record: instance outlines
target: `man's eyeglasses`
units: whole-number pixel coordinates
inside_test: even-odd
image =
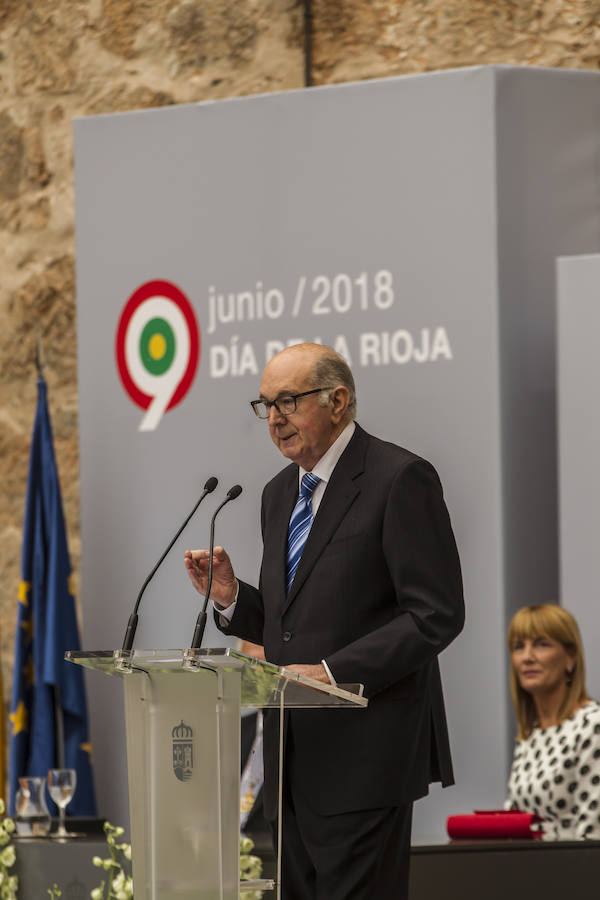
[[[302,397],[321,392],[324,390],[331,390],[331,388],[321,387],[296,394],[284,395],[273,401],[263,400],[262,399],[251,401],[251,405],[257,417],[261,419],[268,419],[271,408],[274,406],[280,415],[287,416],[295,412],[297,407],[297,400]]]

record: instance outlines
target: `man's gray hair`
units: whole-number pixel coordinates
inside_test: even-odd
[[[351,419],[355,419],[356,415],[357,405],[355,384],[351,370],[343,358],[332,351],[332,355],[325,355],[318,357],[314,367],[312,381],[316,388],[322,385],[333,388],[342,385],[348,389],[350,398],[347,412]],[[320,405],[325,406],[329,400],[329,391],[323,391],[319,398]]]

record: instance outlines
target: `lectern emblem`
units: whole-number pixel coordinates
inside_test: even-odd
[[[66,900],[85,900],[88,892],[84,883],[75,878],[70,882],[66,884],[65,895]]]
[[[172,731],[173,745],[173,767],[174,773],[178,780],[183,782],[187,781],[191,778],[193,771],[193,729],[181,720],[180,724],[175,727]]]

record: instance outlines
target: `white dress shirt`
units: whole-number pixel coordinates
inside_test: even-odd
[[[312,473],[321,480],[314,490],[312,496],[312,503],[313,519],[316,515],[321,501],[334,470],[342,454],[348,445],[355,431],[355,424],[353,420],[346,426],[335,441],[313,467]],[[222,618],[230,622],[233,616],[237,602],[238,586],[235,599],[228,607],[222,608],[213,602],[214,607],[219,613]],[[336,685],[336,681],[324,660],[322,661],[332,684]],[[299,466],[298,479],[300,492],[302,477],[308,471]]]

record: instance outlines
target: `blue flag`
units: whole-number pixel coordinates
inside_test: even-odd
[[[22,579],[20,585],[10,720],[11,730],[9,775],[10,785],[10,810],[13,815],[18,778],[23,775],[46,776],[49,768],[74,768],[77,773],[76,791],[68,809],[68,815],[91,816],[96,814],[84,681],[82,668],[64,660],[65,651],[80,649],[64,518],[47,404],[46,381],[40,376],[38,380],[38,400],[31,446],[22,553]]]

